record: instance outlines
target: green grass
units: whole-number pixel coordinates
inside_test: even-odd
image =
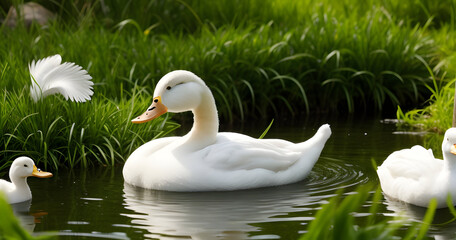
[[[456,55],[451,49],[456,46],[455,41],[451,40],[455,33],[447,28],[445,28],[435,34],[436,41],[439,42],[439,51],[445,58],[433,69],[422,60],[423,63],[427,66],[430,78],[432,82],[425,85],[432,94],[422,107],[404,112],[399,106],[397,112],[397,117],[400,121],[398,126],[402,127],[409,127],[441,133],[443,133],[452,126],[452,122],[454,106],[455,86],[456,81],[455,72]]]
[[[316,213],[315,218],[310,224],[306,233],[299,240],[316,239],[362,239],[425,239],[428,230],[432,223],[437,204],[436,200],[431,202],[428,209],[421,223],[411,223],[409,220],[401,218],[385,220],[378,220],[378,208],[381,203],[382,194],[379,188],[372,194],[369,190],[373,188],[369,186],[362,186],[357,189],[355,193],[349,195],[340,193],[332,198]],[[369,215],[361,221],[353,215],[362,208],[366,201],[370,201]],[[407,230],[403,231],[405,224],[408,224]]]
[[[0,140],[0,158],[12,160],[18,156],[25,155],[32,157],[39,166],[45,169],[57,169],[61,167],[86,167],[94,165],[105,165],[112,166],[118,163],[123,163],[133,150],[145,142],[168,133],[179,125],[165,121],[156,121],[149,124],[134,125],[130,122],[136,115],[147,108],[151,101],[150,97],[146,98],[143,91],[136,92],[127,100],[113,101],[102,96],[96,97],[91,102],[81,103],[66,102],[62,96],[51,96],[36,103],[29,97],[28,88],[19,92],[1,91],[0,96],[2,108],[2,114],[0,118],[1,131],[3,136]],[[8,167],[5,161],[0,168]]]
[[[338,1],[330,0],[315,1],[307,0],[300,1],[254,0],[247,1],[233,0],[206,1],[202,0],[177,0],[171,1],[157,0],[153,1],[145,0],[129,0],[125,1],[119,0],[105,1],[95,0],[73,1],[63,0],[57,1],[35,0],[58,14],[59,19],[71,24],[102,24],[106,27],[112,27],[120,21],[126,19],[134,18],[138,24],[144,28],[153,26],[154,30],[167,33],[175,31],[183,31],[191,33],[197,31],[205,24],[209,24],[217,28],[226,25],[238,26],[246,23],[251,24],[262,24],[271,20],[279,24],[283,27],[296,26],[302,24],[308,16],[316,12],[321,7],[327,12],[337,16],[360,15],[368,14],[372,8],[382,8],[389,12],[392,18],[409,21],[413,23],[424,25],[431,17],[435,19],[433,25],[438,28],[454,21],[455,1],[451,0],[434,1],[430,0],[410,0],[406,1],[384,0],[379,1],[371,0],[342,0]],[[5,14],[11,4],[23,2],[22,0],[5,0],[0,3],[0,8]]]
[[[8,78],[1,86],[12,90],[29,82],[25,68],[31,60],[58,53],[66,60],[75,62],[88,69],[97,84],[96,90],[109,98],[117,98],[134,87],[134,82],[127,81],[124,76],[128,76],[131,69],[135,67],[135,76],[140,79],[139,85],[147,88],[151,92],[158,79],[168,72],[177,69],[188,69],[201,76],[213,90],[222,118],[231,121],[248,117],[285,114],[294,116],[301,113],[318,112],[378,112],[386,108],[392,108],[399,104],[416,104],[429,94],[423,84],[426,79],[427,69],[417,57],[430,61],[434,50],[433,40],[427,35],[426,28],[396,21],[383,9],[375,8],[363,14],[344,14],[325,6],[313,7],[314,13],[302,7],[302,11],[291,15],[298,19],[292,20],[287,12],[279,12],[289,17],[290,26],[282,27],[284,20],[226,25],[216,28],[212,22],[205,24],[197,31],[191,34],[175,31],[166,34],[154,29],[149,31],[147,25],[141,25],[137,19],[122,20],[114,27],[107,29],[97,24],[67,25],[56,22],[46,29],[34,28],[29,31],[22,29],[11,30],[4,28],[1,43],[4,47],[1,53],[5,58],[1,66],[20,72],[14,82]],[[21,45],[14,39],[21,39]]]
[[[57,19],[44,28],[35,25],[28,29],[22,26],[11,29],[3,24],[0,28],[0,73],[1,127],[0,156],[3,160],[0,168],[5,168],[17,155],[28,154],[51,169],[66,166],[112,165],[123,162],[134,149],[160,132],[170,132],[176,125],[166,123],[163,128],[159,121],[143,126],[132,126],[128,120],[145,109],[149,103],[155,84],[167,72],[177,69],[187,69],[202,77],[214,93],[221,119],[225,122],[242,121],[247,118],[299,116],[317,113],[347,112],[372,114],[391,111],[399,105],[406,109],[416,106],[429,97],[430,91],[426,86],[432,84],[428,67],[434,75],[451,67],[445,63],[453,54],[450,42],[441,48],[445,36],[442,32],[451,32],[454,19],[439,15],[442,10],[451,15],[453,7],[452,1],[444,1],[437,5],[427,1],[410,1],[401,6],[389,0],[373,1],[325,0],[317,3],[309,0],[301,1],[258,0],[246,1],[201,1],[197,0],[153,1],[42,1],[43,5],[57,13]],[[65,61],[74,62],[86,69],[93,78],[95,94],[91,102],[80,104],[66,102],[56,95],[34,104],[27,95],[30,82],[28,65],[31,61],[59,53]],[[416,6],[427,13],[416,18]],[[2,2],[2,15],[6,15],[8,2]]]
[[[421,106],[409,111],[403,111],[399,106],[397,113],[397,118],[401,121],[399,126],[407,128],[410,127],[440,133],[444,133],[448,128],[452,127],[452,121],[454,105],[456,74],[456,52],[453,50],[456,49],[456,40],[455,42],[456,33],[450,25],[446,25],[437,31],[433,31],[433,35],[438,47],[437,54],[442,56],[440,62],[432,69],[428,65],[429,78],[433,81],[425,85],[432,94],[426,102]],[[441,142],[436,146],[440,145]]]
[[[423,108],[420,108],[408,111],[404,113],[399,106],[396,117],[400,120],[399,125],[401,127],[411,127],[426,130],[443,133],[452,126],[453,108],[455,89],[454,84],[455,86],[456,79],[453,80],[440,87],[436,81],[434,86],[429,86],[430,91],[433,93],[428,101],[428,105]]]

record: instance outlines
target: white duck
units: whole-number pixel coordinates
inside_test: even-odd
[[[438,208],[442,208],[447,207],[447,196],[451,195],[454,206],[456,202],[456,166],[456,128],[451,128],[446,131],[442,145],[443,156],[444,160],[436,159],[433,154],[431,149],[427,150],[420,146],[415,146],[410,149],[405,149],[394,152],[389,156],[377,170],[383,192],[389,197],[418,206],[427,207],[431,199],[436,198],[438,203]]]
[[[182,137],[169,137],[153,140],[136,149],[127,160],[123,169],[123,175],[126,183],[144,188],[173,191],[216,191],[244,189],[280,185],[300,181],[307,176],[318,159],[323,148],[331,133],[330,127],[326,124],[320,127],[317,133],[308,141],[296,144],[281,139],[255,139],[245,135],[229,132],[218,133],[219,122],[214,98],[210,90],[199,77],[188,71],[178,70],[166,74],[158,83],[155,89],[153,102],[146,112],[132,121],[134,123],[142,123],[153,119],[167,112],[177,112],[192,111],[194,115],[194,123],[190,132]]]
[[[7,180],[0,179],[0,191],[4,193],[8,199],[9,203],[17,203],[26,201],[31,199],[32,195],[29,187],[27,183],[27,177],[32,176],[42,178],[48,178],[53,176],[52,173],[42,171],[38,169],[35,165],[33,160],[27,157],[17,157],[13,162],[9,171],[9,175],[11,182],[5,181]]]

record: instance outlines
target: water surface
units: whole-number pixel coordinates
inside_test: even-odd
[[[84,170],[60,171],[52,179],[28,179],[33,193],[33,201],[13,206],[17,215],[28,229],[36,234],[48,232],[59,235],[61,239],[248,239],[296,239],[303,234],[321,206],[341,188],[346,192],[354,191],[357,186],[368,183],[378,185],[378,179],[371,160],[379,164],[393,151],[425,142],[423,134],[407,134],[397,131],[396,125],[382,123],[378,120],[355,119],[350,121],[330,121],[333,134],[327,143],[319,160],[306,180],[290,185],[249,190],[226,192],[180,193],[139,189],[123,183],[122,166]],[[296,142],[302,141],[311,137],[323,122],[315,121],[275,123],[266,138],[280,138]],[[379,209],[381,217],[390,220],[399,214],[418,221],[423,217],[425,209],[383,199],[383,203]],[[243,127],[222,126],[222,130],[229,128],[258,138],[269,122],[265,122]],[[456,237],[456,224],[451,224],[432,228],[429,235],[437,235],[441,239]],[[452,218],[447,210],[437,211],[437,218],[443,222]],[[356,216],[362,218],[366,216],[361,210]],[[366,203],[366,211],[370,203]]]

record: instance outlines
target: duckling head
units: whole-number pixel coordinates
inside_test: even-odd
[[[34,162],[31,158],[23,156],[16,159],[13,162],[9,172],[10,179],[22,178],[26,178],[30,176],[32,176],[42,178],[47,178],[52,177],[52,173],[42,171],[35,166]]]

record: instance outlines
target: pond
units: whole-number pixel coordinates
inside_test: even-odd
[[[346,121],[329,120],[332,130],[332,135],[310,175],[306,180],[290,185],[249,190],[226,192],[180,193],[139,189],[124,184],[122,173],[122,166],[84,170],[60,171],[52,179],[39,179],[29,178],[29,184],[34,195],[31,202],[13,205],[16,214],[27,229],[37,234],[49,232],[59,235],[61,239],[194,239],[297,239],[306,231],[308,224],[312,221],[317,210],[341,188],[346,192],[354,191],[357,186],[368,183],[378,184],[378,179],[372,163],[372,159],[379,164],[393,151],[418,144],[423,145],[424,134],[398,132],[395,124],[381,122],[377,119],[353,119]],[[316,120],[288,122],[275,122],[265,138],[280,138],[296,142],[310,138],[324,121]],[[411,206],[384,199],[378,213],[386,219],[391,219],[401,212],[409,218],[419,220],[424,215],[425,209]],[[260,136],[269,122],[257,123],[246,126],[220,126],[224,130],[229,129],[256,137]],[[444,238],[456,238],[456,224],[449,224],[444,226],[431,228],[429,235]],[[435,216],[443,222],[452,218],[447,210],[439,210]],[[359,211],[357,217],[362,218],[367,215]]]

